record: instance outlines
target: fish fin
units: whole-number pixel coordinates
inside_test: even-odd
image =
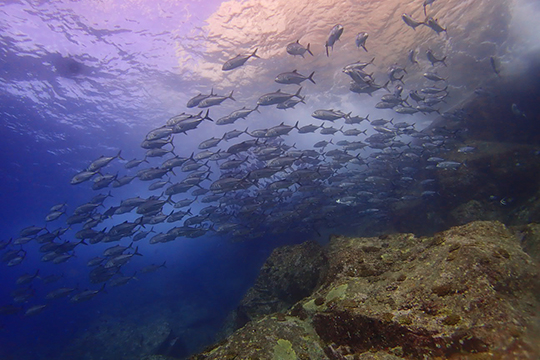
[[[310,44],[309,42],[306,48],[307,52],[312,56],[313,56],[315,55],[311,52],[310,48]]]
[[[315,72],[314,70],[308,77],[308,81],[309,79],[312,83],[316,84],[317,83],[313,80],[313,76]]]

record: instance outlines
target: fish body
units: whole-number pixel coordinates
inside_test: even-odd
[[[426,56],[429,61],[431,64],[431,66],[435,66],[436,63],[441,63],[445,66],[447,66],[445,62],[444,61],[446,60],[446,56],[441,59],[439,59],[435,56],[431,50],[432,49],[428,49],[426,52]]]
[[[332,51],[335,43],[341,36],[344,30],[343,26],[339,24],[337,24],[332,28],[326,41],[325,46],[327,56],[329,56],[329,48],[332,48]]]
[[[498,77],[501,77],[500,73],[501,71],[501,64],[499,58],[495,57],[496,56],[491,56],[490,59],[490,63],[493,70]]]
[[[245,64],[248,59],[252,57],[256,58],[260,57],[256,55],[257,49],[255,49],[252,53],[248,55],[244,55],[240,54],[233,58],[227,61],[223,64],[222,69],[224,71],[229,71],[239,67]],[[205,99],[200,102],[206,101],[208,99]],[[200,104],[199,105],[199,107],[203,107]]]
[[[89,171],[85,170],[77,174],[72,178],[70,183],[73,185],[79,184],[86,181],[90,180],[93,176],[99,173],[99,170],[93,171]]]
[[[425,24],[422,22],[420,22],[414,19],[408,14],[405,13],[401,15],[403,21],[414,30],[419,26]]]
[[[360,48],[360,47],[364,49],[367,53],[368,52],[367,48],[365,46],[366,41],[368,37],[369,36],[367,32],[360,32],[356,37],[355,42],[357,47]]]
[[[285,93],[280,90],[272,93],[268,93],[263,95],[258,99],[257,104],[262,106],[266,106],[279,104],[284,102],[294,97],[300,98],[300,91],[302,90],[301,86],[295,94],[291,94]]]
[[[433,72],[425,72],[423,75],[426,79],[434,81],[447,81],[447,79],[442,77],[437,74]]]
[[[287,53],[294,56],[300,56],[304,57],[304,55],[307,51],[311,56],[314,56],[312,52],[310,50],[310,44],[308,43],[307,47],[305,47],[299,43],[299,39],[297,41],[293,43],[289,43],[286,48]]]
[[[437,20],[431,17],[428,17],[425,22],[424,24],[428,27],[435,31],[438,34],[442,32],[447,32],[447,29],[443,28],[438,22]]]
[[[198,106],[200,108],[207,108],[213,106],[219,105],[223,102],[228,99],[235,101],[233,97],[233,90],[229,95],[225,96],[221,96],[217,95],[211,96],[201,101]]]
[[[200,93],[194,97],[189,100],[188,101],[186,106],[189,108],[193,108],[198,106],[200,102],[214,95],[212,90],[210,94],[204,94]],[[166,124],[169,125],[169,123]]]
[[[91,163],[86,170],[86,171],[91,172],[97,171],[103,167],[107,165],[112,161],[117,158],[123,160],[121,157],[121,149],[117,154],[116,156],[108,157],[102,156],[96,160]]]
[[[309,76],[305,76],[297,72],[297,70],[293,70],[292,72],[287,72],[279,74],[275,79],[275,82],[283,84],[293,84],[300,85],[304,80],[308,80],[315,84],[316,84],[314,80],[313,81],[313,76],[315,72],[312,72]]]
[[[410,63],[413,64],[418,64],[418,61],[416,59],[417,51],[415,49],[411,49],[408,54],[408,58]]]
[[[330,110],[321,109],[313,112],[311,116],[313,117],[321,120],[334,121],[341,118],[347,118],[351,113],[347,114],[341,111],[337,110],[330,109]]]

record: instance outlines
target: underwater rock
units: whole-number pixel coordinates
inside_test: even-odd
[[[397,234],[371,238],[332,237],[327,249],[328,270],[322,283],[310,296],[299,301],[286,313],[276,313],[251,322],[217,345],[192,359],[385,359],[537,359],[540,353],[539,340],[540,285],[538,263],[521,249],[519,239],[501,223],[493,221],[477,221],[436,234],[432,237],[416,237],[411,234]],[[288,273],[285,269],[267,269],[276,262],[267,262],[265,273]]]
[[[471,153],[461,153],[457,151],[448,154],[447,159],[464,164],[456,170],[438,170],[436,174],[437,181],[440,186],[440,204],[443,209],[448,209],[451,215],[446,227],[464,224],[474,220],[498,220],[505,223],[514,220],[513,210],[522,205],[530,198],[539,191],[537,179],[540,175],[540,164],[535,146],[519,144],[480,142],[476,141],[469,144],[477,149]],[[522,224],[535,220],[530,219]]]
[[[310,241],[297,245],[280,247],[275,249],[263,265],[254,286],[245,295],[236,311],[229,317],[228,332],[229,333],[241,327],[251,320],[259,319],[264,315],[287,310],[298,301],[310,295],[319,284],[324,275],[327,260],[322,247],[317,242]]]
[[[516,228],[517,232],[517,236],[521,237],[521,245],[524,251],[533,258],[536,262],[540,263],[540,224],[532,223],[534,224],[528,224],[525,226]]]

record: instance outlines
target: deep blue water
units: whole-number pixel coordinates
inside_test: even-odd
[[[187,100],[200,93],[234,94],[234,99],[209,109],[214,121],[244,106],[253,110],[260,95],[280,90],[294,94],[298,86],[275,84],[276,74],[295,69],[308,76],[313,70],[316,83],[302,82],[306,103],[285,111],[266,106],[233,124],[222,126],[206,120],[195,130],[174,135],[175,154],[189,158],[201,141],[235,130],[265,129],[281,124],[304,126],[311,124],[366,131],[354,138],[343,135],[299,134],[296,129],[280,137],[285,146],[279,149],[282,156],[291,145],[300,150],[313,150],[315,142],[333,139],[333,143],[322,150],[317,163],[297,162],[286,170],[310,169],[319,175],[316,191],[300,192],[299,186],[312,184],[312,179],[295,180],[268,200],[263,190],[272,181],[264,180],[246,189],[226,191],[229,202],[224,206],[233,218],[201,225],[208,233],[195,239],[182,237],[168,243],[148,244],[153,234],[134,244],[143,256],[136,256],[120,269],[124,276],[140,273],[125,286],[110,288],[84,303],[71,303],[68,298],[46,301],[46,293],[63,286],[97,290],[103,285],[90,283],[87,261],[117,243],[78,245],[67,262],[59,264],[43,262],[35,240],[21,246],[10,245],[0,253],[24,248],[26,256],[20,265],[0,264],[0,307],[13,304],[21,310],[14,315],[0,315],[0,358],[5,359],[58,359],[72,343],[90,333],[96,334],[107,320],[115,327],[122,321],[150,322],[154,310],[156,318],[172,316],[191,352],[211,343],[226,317],[253,283],[261,265],[275,247],[314,239],[325,244],[330,232],[353,234],[356,215],[375,223],[389,221],[391,203],[412,198],[433,207],[436,201],[421,192],[438,190],[418,185],[431,176],[427,156],[443,156],[450,146],[434,137],[423,141],[436,147],[413,154],[422,160],[408,162],[396,154],[408,152],[406,144],[371,146],[346,153],[373,165],[334,162],[325,152],[337,149],[339,140],[362,140],[377,133],[368,121],[349,126],[341,119],[329,123],[310,116],[316,109],[336,109],[357,116],[408,123],[408,135],[392,127],[393,139],[412,144],[411,134],[420,132],[442,118],[436,113],[406,115],[375,107],[385,91],[361,95],[349,92],[349,79],[341,69],[350,62],[375,60],[369,71],[381,86],[388,80],[388,67],[401,65],[407,69],[403,82],[404,91],[439,85],[425,80],[421,73],[431,70],[448,79],[448,97],[436,109],[444,114],[457,114],[475,95],[478,88],[504,95],[504,115],[530,132],[527,143],[537,143],[537,126],[529,122],[537,118],[537,85],[524,82],[537,72],[539,45],[534,14],[540,11],[534,1],[437,1],[428,9],[448,30],[440,35],[425,26],[412,30],[399,18],[404,11],[419,19],[423,16],[422,1],[365,1],[360,4],[328,1],[300,4],[272,1],[185,1],[128,3],[83,1],[76,3],[60,1],[9,1],[0,3],[0,194],[0,242],[18,238],[21,230],[31,225],[46,226],[49,231],[66,226],[66,215],[48,224],[44,219],[53,204],[67,203],[67,215],[99,193],[112,193],[96,211],[101,214],[125,198],[159,196],[162,190],[148,191],[149,182],[136,179],[125,187],[91,190],[91,181],[70,186],[71,178],[101,156],[114,156],[121,150],[123,160],[114,160],[102,171],[107,174],[132,175],[144,167],[157,166],[170,154],[128,171],[123,167],[127,160],[145,157],[140,145],[147,133],[181,112],[197,113],[199,109],[186,109]],[[29,287],[32,296],[18,304],[13,301],[18,277],[40,271]],[[235,157],[240,160],[248,158],[237,178],[266,165],[252,149]],[[224,62],[239,54],[250,54],[256,48],[261,59],[249,58],[246,64],[228,73],[220,70]],[[314,56],[294,57],[285,52],[286,45],[299,39],[302,44],[310,43]],[[324,46],[329,30],[337,23],[344,24],[345,32],[326,57]],[[133,212],[107,219],[94,229],[99,231],[141,216]],[[214,232],[229,219],[248,231],[238,236],[232,231]],[[212,172],[200,187],[207,188],[224,173],[215,162],[210,164]],[[353,45],[358,31],[368,31],[367,53]],[[430,48],[449,65],[430,65],[424,52]],[[74,241],[81,224],[75,225],[56,241]],[[243,134],[219,145],[222,150],[253,137]],[[166,262],[166,267],[150,274],[140,274],[142,267]],[[44,311],[34,316],[23,315],[34,305],[46,305]],[[46,285],[41,279],[52,274],[64,274],[58,282]],[[408,50],[417,50],[419,64],[407,63]],[[155,225],[156,232],[166,232],[180,223]],[[186,174],[176,168],[171,181],[181,181]],[[206,205],[199,200],[192,205],[193,216]],[[490,57],[500,61],[498,76],[490,64]],[[255,204],[260,207],[242,214],[242,208]],[[192,196],[188,193],[173,196],[173,201]],[[168,215],[174,208],[167,203],[163,212]],[[126,246],[132,241],[126,237],[119,242]],[[275,138],[263,146],[276,146]],[[456,140],[446,133],[444,140]],[[271,179],[285,179],[285,173]],[[263,148],[261,139],[254,148]],[[392,93],[397,83],[390,83]]]

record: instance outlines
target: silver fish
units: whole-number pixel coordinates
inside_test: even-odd
[[[443,28],[438,22],[437,20],[431,17],[428,17],[425,22],[425,25],[429,27],[433,30],[438,34],[442,32],[447,32],[447,29]]]
[[[228,99],[230,99],[234,101],[236,101],[233,97],[233,91],[231,91],[231,93],[227,96],[219,96],[217,95],[211,96],[201,101],[198,106],[200,108],[205,108],[213,106],[219,105],[224,101]]]
[[[422,22],[420,22],[414,19],[409,15],[405,13],[401,15],[401,17],[406,24],[415,30],[416,28],[417,27],[421,25],[426,25]]]
[[[255,49],[252,54],[248,55],[238,55],[235,57],[227,61],[223,64],[222,69],[223,71],[227,71],[232,70],[241,66],[250,58],[253,57],[258,58],[260,57],[256,55],[256,53],[258,49]],[[200,104],[199,107],[201,107]]]

